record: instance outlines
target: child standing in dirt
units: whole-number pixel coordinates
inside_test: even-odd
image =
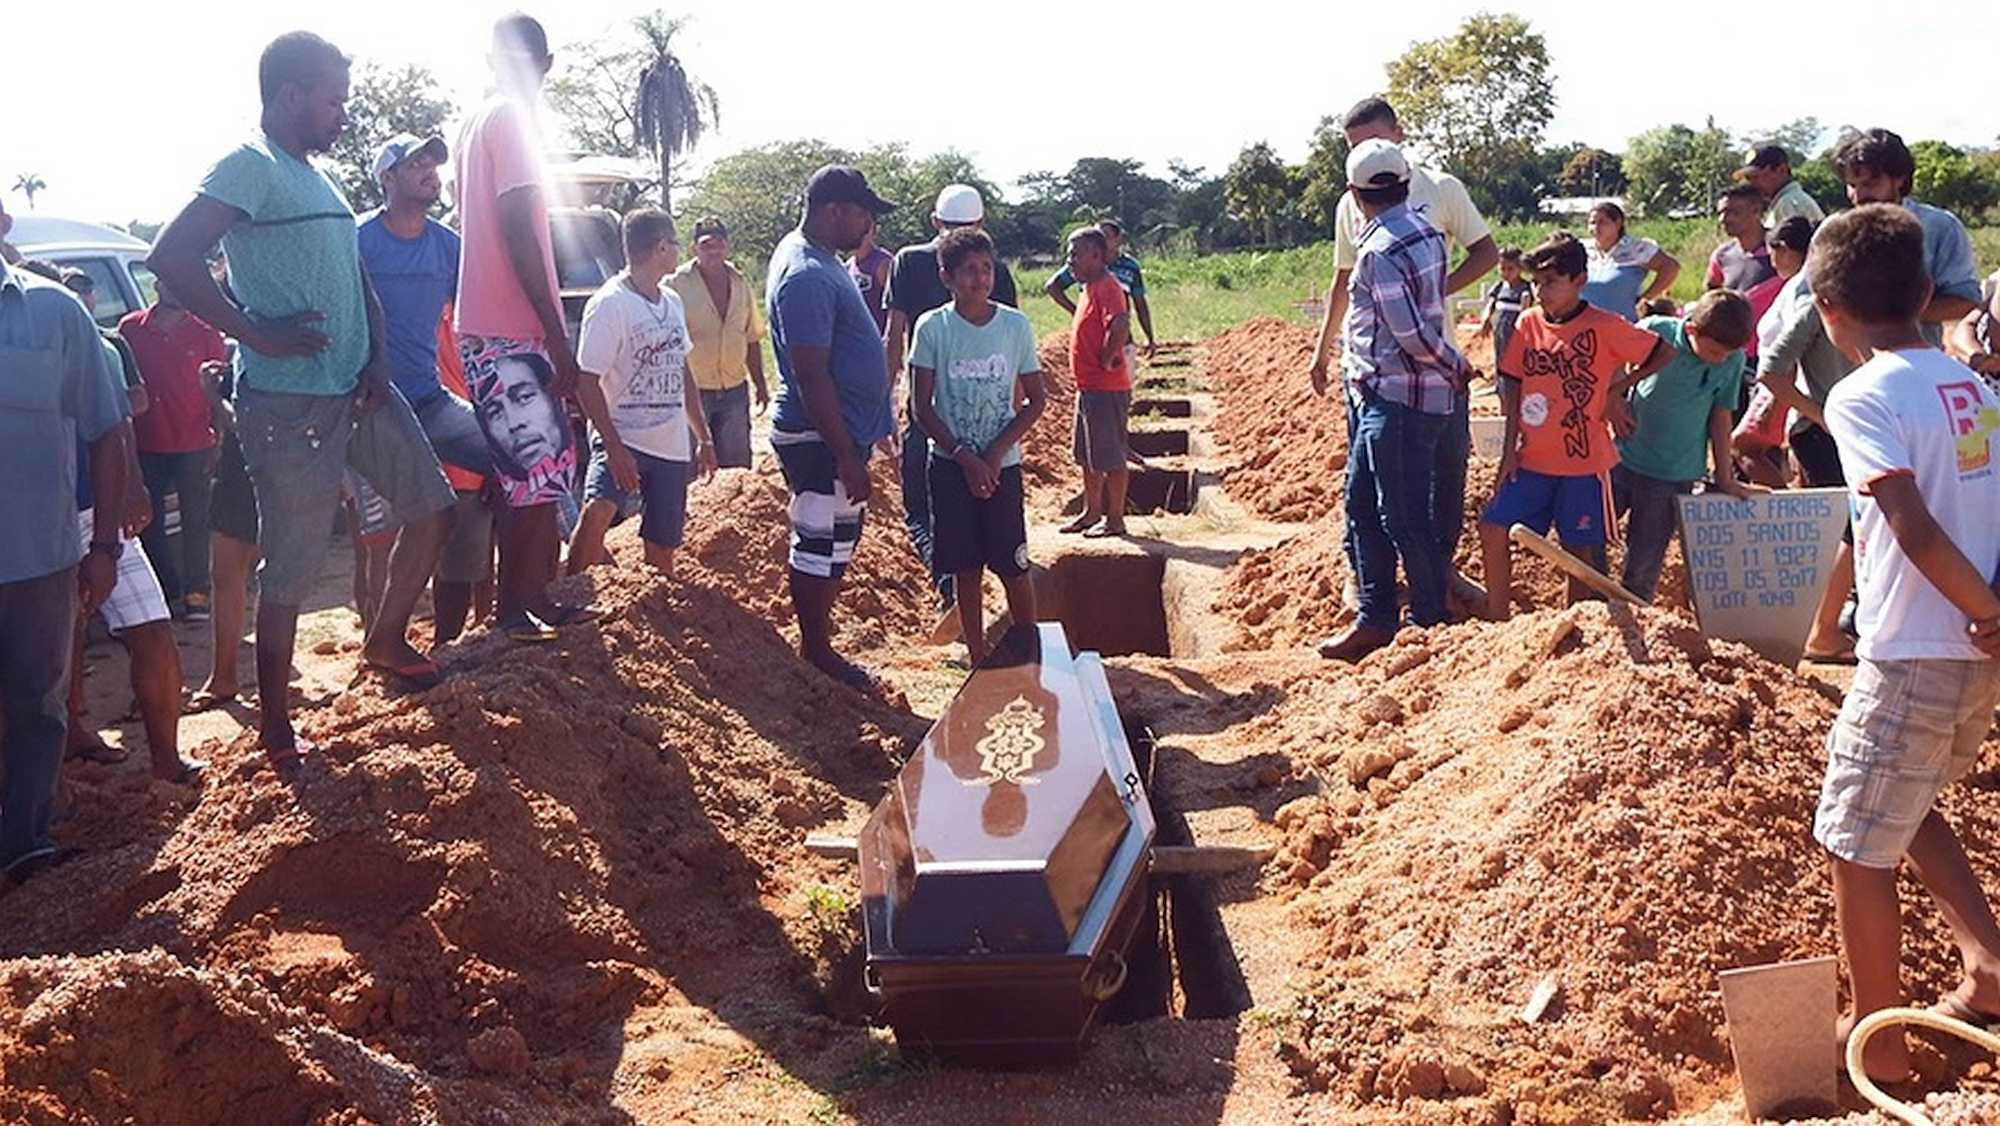
[[[1895,204],[1871,204],[1837,215],[1820,228],[1807,259],[1813,300],[1831,340],[1845,352],[1872,357],[1829,392],[1824,413],[1850,486],[1860,598],[1858,668],[1827,742],[1828,763],[1813,832],[1832,857],[1832,884],[1854,1007],[1836,1030],[1843,1038],[1860,1016],[1905,1003],[1900,977],[1901,916],[1896,869],[1906,857],[1950,924],[1966,977],[1937,1005],[1938,1011],[1984,1026],[2000,1021],[2000,928],[1957,835],[1934,805],[1941,789],[1974,766],[2000,700],[2000,602],[1993,585],[2000,549],[2000,394],[1927,341],[1920,319],[1929,296],[1923,226]],[[1872,1078],[1894,1082],[1909,1073],[1908,1050],[1899,1034],[1871,1038],[1863,1062]]]
[[[1074,309],[1070,345],[1072,370],[1077,391],[1073,455],[1084,473],[1084,512],[1058,530],[1067,533],[1083,533],[1091,538],[1124,536],[1126,499],[1130,476],[1126,455],[1132,386],[1127,347],[1131,339],[1128,297],[1116,277],[1109,272],[1109,245],[1102,231],[1093,226],[1073,231],[1068,240],[1068,260],[1072,275],[1084,285],[1082,300]]]
[[[1616,529],[1608,471],[1619,461],[1606,421],[1622,435],[1632,432],[1626,393],[1634,383],[1662,369],[1675,353],[1658,336],[1582,300],[1589,269],[1586,248],[1572,235],[1558,232],[1523,258],[1533,277],[1536,307],[1524,313],[1497,365],[1506,425],[1494,499],[1482,514],[1480,529],[1490,619],[1505,620],[1511,613],[1510,526],[1519,522],[1544,535],[1554,526],[1564,547],[1606,570],[1606,542]],[[1584,597],[1579,583],[1570,582],[1571,601]]]
[[[1479,329],[1480,336],[1492,336],[1496,360],[1505,355],[1522,312],[1532,301],[1532,288],[1522,269],[1522,252],[1518,247],[1508,246],[1499,251],[1499,278],[1488,289],[1485,299],[1485,314]]]
[[[1732,413],[1741,396],[1746,346],[1753,334],[1753,313],[1747,298],[1730,289],[1713,289],[1696,302],[1684,319],[1649,317],[1638,323],[1673,349],[1668,362],[1657,373],[1638,382],[1630,398],[1635,431],[1616,443],[1621,461],[1612,470],[1612,490],[1616,512],[1629,515],[1622,582],[1628,591],[1651,602],[1676,525],[1676,497],[1689,493],[1712,462],[1714,490],[1741,498],[1751,491],[1735,477],[1732,453]]]
[[[640,535],[647,564],[671,576],[675,550],[682,544],[690,466],[707,477],[718,466],[704,411],[688,409],[687,359],[691,348],[681,299],[665,281],[677,269],[678,245],[673,219],[662,210],[641,208],[624,216],[622,232],[629,268],[607,281],[585,306],[577,349],[579,367],[578,401],[592,424],[592,455],[586,482],[586,504],[569,547],[569,571],[573,574],[604,559],[605,533],[635,501],[642,512]]]
[[[989,569],[1002,581],[1012,622],[1028,625],[1037,620],[1027,552],[1020,440],[1043,413],[1046,396],[1033,329],[1024,313],[991,300],[997,266],[992,238],[975,227],[946,230],[936,245],[939,274],[954,300],[925,314],[917,321],[911,358],[913,411],[931,444],[927,472],[933,529],[933,559],[938,571],[952,575],[962,635],[973,667],[985,657],[981,573]]]

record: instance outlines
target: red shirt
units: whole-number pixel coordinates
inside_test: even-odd
[[[1519,380],[1520,468],[1552,476],[1584,476],[1606,471],[1620,461],[1604,413],[1610,383],[1622,368],[1644,363],[1661,340],[1657,335],[1586,303],[1566,320],[1553,324],[1539,306],[1523,313],[1498,365],[1501,375]]]
[[[218,439],[211,426],[210,406],[203,389],[200,368],[204,362],[224,360],[226,354],[222,335],[192,314],[183,314],[177,323],[167,326],[156,319],[158,305],[128,315],[121,320],[117,331],[133,351],[149,401],[148,409],[133,420],[139,451],[149,453],[186,453],[214,448]]]
[[[1132,388],[1131,378],[1122,354],[1108,367],[1099,361],[1113,320],[1128,311],[1128,299],[1118,280],[1107,272],[1084,287],[1073,318],[1071,338],[1071,366],[1077,389],[1093,391],[1126,391]]]

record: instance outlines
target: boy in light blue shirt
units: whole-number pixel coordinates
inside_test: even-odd
[[[1034,335],[1026,315],[991,300],[996,266],[992,239],[976,227],[946,231],[937,246],[940,277],[953,296],[953,302],[927,313],[917,321],[911,363],[915,416],[932,443],[928,467],[935,566],[953,577],[961,629],[972,665],[985,657],[981,573],[990,569],[1003,581],[1012,622],[1029,625],[1037,619],[1029,574],[1019,441],[1041,415],[1047,400]]]

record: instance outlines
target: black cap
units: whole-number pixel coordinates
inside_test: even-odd
[[[806,196],[808,209],[822,204],[843,202],[861,205],[879,215],[895,210],[898,204],[881,199],[868,185],[865,175],[859,170],[850,166],[826,165],[814,172],[808,181]]]
[[[1766,144],[1752,149],[1741,171],[1764,170],[1788,165],[1792,162],[1789,153],[1779,144]]]

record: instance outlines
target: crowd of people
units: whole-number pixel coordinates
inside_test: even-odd
[[[540,24],[518,13],[496,23],[489,56],[496,89],[456,138],[397,136],[374,161],[385,205],[358,220],[334,180],[312,162],[345,128],[349,60],[318,35],[281,35],[260,57],[261,129],[216,162],[152,248],[156,301],[100,332],[89,275],[10,258],[0,274],[0,458],[18,472],[1,505],[17,533],[0,543],[0,694],[4,696],[0,869],[16,881],[62,858],[49,839],[63,758],[114,756],[79,720],[83,623],[95,615],[127,649],[155,777],[186,785],[206,768],[177,747],[181,712],[240,703],[235,662],[256,570],[257,739],[274,770],[293,777],[314,750],[292,727],[289,686],[300,611],[321,576],[330,531],[344,506],[355,543],[363,670],[415,689],[440,682],[438,663],[411,643],[410,620],[428,589],[438,645],[480,622],[520,645],[546,643],[599,611],[556,601],[551,581],[607,560],[607,530],[637,514],[645,563],[671,576],[694,477],[751,466],[753,413],[769,412],[770,447],[790,493],[788,574],[803,658],[838,681],[880,693],[877,677],[835,650],[831,617],[870,505],[872,456],[898,458],[906,532],[972,662],[985,656],[984,575],[996,576],[1012,621],[1034,621],[1020,446],[1049,403],[1035,339],[975,188],[948,185],[931,207],[932,240],[892,252],[876,243],[887,202],[856,168],[824,166],[804,186],[801,222],[771,253],[761,301],[732,263],[726,222],[701,218],[687,263],[672,215],[638,207],[621,221],[625,268],[590,297],[572,341],[558,285],[536,100],[554,60]],[[1706,293],[1683,309],[1665,299],[1683,267],[1606,200],[1591,212],[1587,238],[1556,231],[1532,248],[1501,248],[1457,178],[1411,164],[1393,106],[1370,97],[1345,117],[1348,189],[1336,209],[1334,277],[1308,376],[1322,395],[1338,385],[1349,428],[1344,531],[1358,617],[1321,654],[1354,662],[1409,628],[1511,613],[1511,528],[1525,524],[1605,573],[1622,538],[1622,585],[1643,601],[1656,596],[1681,497],[1700,489],[1742,498],[1795,484],[1847,488],[1852,522],[1806,645],[1808,657],[1858,664],[1835,727],[1814,832],[1828,852],[1857,1015],[1901,1001],[1895,868],[1907,856],[1950,920],[1968,976],[1942,1004],[1957,1015],[2000,1020],[2000,928],[1935,797],[1972,764],[2000,703],[1999,296],[1978,282],[1970,240],[1956,216],[1910,198],[1916,163],[1898,135],[1878,128],[1846,137],[1833,155],[1853,207],[1829,219],[1793,178],[1782,147],[1759,146],[1715,205],[1724,240],[1705,264]],[[1065,265],[1042,289],[1068,312],[1082,511],[1062,533],[1125,535],[1132,373],[1155,339],[1142,270],[1109,220],[1070,233]],[[1448,301],[1498,268],[1479,331],[1492,336],[1503,435],[1496,484],[1477,514],[1483,593],[1453,565],[1468,506],[1471,400],[1484,383],[1457,343]],[[215,660],[205,683],[185,699],[171,619],[212,623]],[[1871,1042],[1869,1071],[1890,1079],[1908,1069],[1900,1044]],[[437,220],[446,163],[455,170],[455,226]],[[762,366],[767,335],[779,374],[774,392]],[[564,560],[563,506],[578,504]]]
[[[361,671],[418,691],[441,681],[439,664],[412,643],[411,618],[428,590],[437,646],[482,622],[517,644],[546,643],[599,610],[557,603],[550,581],[607,561],[608,529],[637,514],[645,563],[672,575],[692,477],[751,467],[753,414],[770,413],[771,448],[791,493],[789,571],[804,657],[831,676],[873,692],[880,682],[832,648],[830,615],[871,497],[866,463],[877,450],[901,457],[905,523],[945,613],[975,661],[984,655],[983,573],[997,575],[1013,621],[1033,621],[1019,443],[1047,405],[1037,347],[1008,268],[983,230],[984,202],[974,187],[948,185],[934,203],[934,239],[892,254],[874,242],[885,202],[856,169],[829,165],[809,180],[800,226],[773,252],[761,300],[733,263],[727,222],[711,215],[694,224],[691,262],[669,213],[638,207],[621,220],[625,267],[588,300],[572,341],[558,283],[536,101],[554,60],[539,22],[518,13],[496,23],[489,55],[496,93],[474,111],[456,139],[396,135],[372,165],[384,204],[358,220],[337,183],[313,162],[346,128],[350,62],[332,43],[304,31],[276,38],[259,58],[260,129],[218,159],[152,247],[153,303],[107,330],[95,325],[91,276],[13,254],[0,210],[0,338],[24,376],[0,413],[0,435],[24,485],[7,504],[23,534],[0,550],[0,684],[5,691],[0,871],[16,882],[65,856],[49,839],[63,759],[122,760],[84,721],[81,651],[91,615],[126,647],[155,777],[194,784],[208,765],[179,752],[179,718],[194,711],[248,706],[236,667],[253,588],[256,739],[274,771],[293,778],[315,749],[293,728],[289,688],[300,613],[319,581],[337,516],[353,537]],[[1152,347],[1142,274],[1110,221],[1080,230],[1046,293],[1075,313],[1091,405],[1078,419],[1076,448],[1093,479],[1091,517],[1073,528],[1121,534],[1131,366],[1127,307],[1136,306]],[[172,621],[211,625],[213,661],[201,686],[187,693]],[[452,225],[437,219],[447,164],[455,171]],[[764,372],[766,325],[780,373],[775,394]]]
[[[1347,546],[1359,612],[1354,626],[1322,646],[1325,657],[1354,661],[1391,642],[1399,629],[1448,622],[1454,586],[1473,614],[1503,620],[1512,609],[1510,529],[1523,524],[1607,573],[1606,545],[1624,537],[1623,586],[1652,601],[1676,524],[1677,498],[1698,489],[1740,498],[1794,484],[1844,488],[1851,523],[1806,648],[1808,658],[1857,665],[1826,745],[1828,764],[1812,831],[1827,853],[1853,1005],[1834,1031],[1843,1038],[1862,1015],[1903,1003],[1897,868],[1907,858],[1950,924],[1966,976],[1936,1009],[1983,1026],[2000,1021],[2000,927],[1958,838],[1935,805],[1942,788],[1974,767],[2000,701],[2000,296],[1978,282],[1970,239],[1956,216],[1911,198],[1915,159],[1897,134],[1878,128],[1845,136],[1832,157],[1853,207],[1828,219],[1793,179],[1782,147],[1759,146],[1715,205],[1725,239],[1707,262],[1705,293],[1684,310],[1662,301],[1682,266],[1654,242],[1630,234],[1616,202],[1595,206],[1587,240],[1559,231],[1531,249],[1497,249],[1457,180],[1409,165],[1391,107],[1371,98],[1347,115],[1349,197],[1342,199],[1336,275],[1310,376],[1323,393],[1336,349],[1351,438],[1345,494]],[[1494,490],[1479,517],[1485,600],[1452,567],[1464,512],[1468,403],[1478,378],[1451,335],[1445,300],[1497,262],[1502,276],[1487,292],[1481,331],[1496,337],[1494,382],[1505,424]],[[1905,1078],[1911,1065],[1901,1038],[1880,1036],[1866,1044],[1866,1070],[1880,1082]],[[1466,251],[1454,270],[1447,251],[1454,241]]]

